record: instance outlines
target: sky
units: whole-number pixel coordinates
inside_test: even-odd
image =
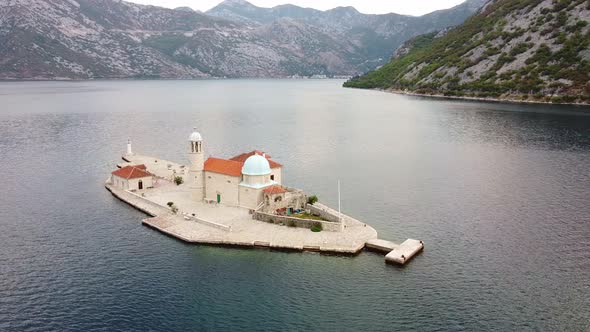
[[[422,15],[437,10],[449,8],[461,3],[465,0],[247,0],[260,7],[272,7],[277,5],[289,3],[303,7],[309,7],[324,10],[340,6],[353,6],[360,12],[369,14],[396,13],[410,15]],[[197,10],[205,11],[217,5],[222,0],[126,0],[132,2],[174,8],[183,6],[190,7]]]

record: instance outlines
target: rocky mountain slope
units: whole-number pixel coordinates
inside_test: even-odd
[[[517,100],[576,103],[590,103],[590,0],[495,0],[486,5],[477,15],[469,19],[462,25],[443,34],[429,34],[415,38],[399,49],[392,61],[378,70],[344,83],[348,87],[389,89],[423,94],[478,97]]]
[[[294,75],[354,75],[386,62],[393,50],[409,37],[460,23],[473,13],[484,0],[473,0],[452,9],[436,12],[424,17],[410,17],[393,14],[383,15],[364,15],[351,8],[339,8],[324,12],[287,5],[268,9],[256,7],[242,0],[228,0],[206,14],[184,8],[170,9],[140,5],[118,0],[0,0],[0,79],[160,78],[239,77],[282,77]]]
[[[281,5],[271,8],[261,8],[242,0],[227,0],[205,13],[212,16],[223,18],[253,26],[259,26],[279,22],[283,22],[287,19],[300,22],[307,26],[311,26],[337,40],[346,41],[354,46],[354,52],[347,58],[359,70],[364,71],[372,69],[387,62],[395,49],[408,39],[421,34],[461,24],[467,18],[472,15],[485,4],[488,0],[468,0],[461,4],[450,9],[437,11],[418,17],[397,14],[393,13],[377,15],[363,14],[352,7],[339,7],[325,11],[291,5]]]

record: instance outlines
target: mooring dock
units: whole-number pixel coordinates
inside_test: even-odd
[[[408,239],[401,244],[397,244],[393,242],[376,238],[367,241],[365,245],[367,249],[380,252],[386,253],[385,260],[386,263],[398,264],[403,265],[412,259],[413,257],[424,249],[423,241],[411,239]]]

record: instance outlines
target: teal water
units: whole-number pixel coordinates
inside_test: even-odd
[[[230,80],[226,81],[51,82],[0,83],[0,139],[2,186],[0,197],[0,331],[175,330],[220,331],[399,331],[481,331],[586,331],[590,329],[590,121],[589,108],[540,105],[516,105],[423,99],[376,92],[340,88],[341,80]],[[184,162],[187,137],[195,125],[203,135],[207,155],[226,157],[257,148],[268,152],[285,165],[282,182],[317,194],[324,203],[336,206],[336,180],[341,179],[343,211],[374,226],[382,238],[399,241],[409,238],[423,239],[427,249],[404,268],[385,265],[383,256],[367,252],[355,257],[326,256],[309,253],[289,253],[187,245],[140,225],[144,215],[112,197],[102,185],[124,151],[127,137],[132,137],[136,151]]]

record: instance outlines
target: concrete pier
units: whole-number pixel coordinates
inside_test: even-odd
[[[390,241],[379,239],[372,239],[366,242],[366,248],[369,250],[380,252],[388,253],[395,249],[399,247],[399,246],[400,245]]]
[[[411,239],[407,239],[409,240],[404,241],[400,246],[394,249],[389,253],[385,257],[385,262],[390,263],[404,265],[410,260],[418,253],[423,250],[424,246],[422,241]]]
[[[372,239],[367,241],[366,245],[366,249],[377,252],[386,253],[385,260],[386,263],[390,263],[403,265],[406,263],[424,248],[423,242],[418,240],[409,239],[405,241],[400,245],[390,241],[379,239]]]

